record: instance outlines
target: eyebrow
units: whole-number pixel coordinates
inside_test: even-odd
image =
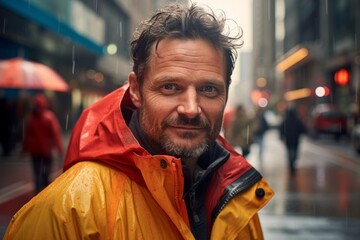
[[[219,86],[224,86],[225,88],[226,84],[225,81],[223,81],[219,79],[202,79],[197,81],[198,82],[201,84],[207,84]],[[181,82],[180,78],[175,77],[171,76],[165,76],[155,79],[154,80],[159,83],[165,82],[174,83],[178,83],[180,80]]]

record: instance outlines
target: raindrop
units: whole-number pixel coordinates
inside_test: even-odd
[[[122,23],[120,20],[119,25],[119,30],[120,38],[122,38]]]
[[[74,74],[75,68],[75,47],[73,44],[72,51],[72,74]]]
[[[326,14],[328,14],[328,0],[325,1]]]
[[[247,133],[246,142],[248,145],[249,141],[250,127],[248,124],[247,129]]]
[[[6,26],[7,20],[8,19],[4,18],[2,31],[5,35],[6,30]]]
[[[358,91],[356,91],[355,96],[355,102],[358,102]],[[357,90],[358,88],[358,81],[356,84],[357,89],[356,87]]]
[[[120,65],[118,58],[116,60],[116,74],[120,73],[119,72],[119,63]]]
[[[74,74],[75,68],[75,60],[73,60],[72,63],[72,74]]]
[[[66,117],[66,125],[65,129],[68,130],[69,114],[67,114]]]
[[[98,12],[98,2],[99,1],[95,0],[95,11]]]

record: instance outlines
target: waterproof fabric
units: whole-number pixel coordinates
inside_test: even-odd
[[[190,230],[186,207],[183,197],[184,187],[181,160],[171,156],[159,155],[151,155],[141,147],[128,128],[126,123],[130,118],[133,109],[126,85],[107,96],[84,112],[75,127],[70,141],[64,169],[67,170],[41,193],[35,197],[14,216],[5,235],[5,239],[76,239],[194,239]],[[228,202],[215,219],[211,219],[211,214],[228,185],[252,168],[243,157],[234,152],[230,146],[219,136],[219,142],[232,153],[230,159],[213,173],[206,199],[206,206],[208,217],[212,221],[211,239],[263,239],[257,213],[272,197],[273,192],[264,179],[262,179]],[[265,194],[259,198],[255,193],[258,188],[263,189]]]

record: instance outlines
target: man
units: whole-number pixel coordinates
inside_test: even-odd
[[[234,39],[223,35],[224,21],[196,6],[171,5],[157,13],[139,28],[131,45],[132,55],[134,63],[133,70],[129,75],[128,84],[105,97],[83,113],[73,131],[65,163],[65,172],[48,187],[17,213],[10,224],[5,239],[16,239],[26,236],[31,239],[263,239],[257,212],[269,201],[273,192],[258,172],[254,169],[219,136],[234,60]]]
[[[62,156],[64,147],[60,124],[54,113],[48,109],[48,100],[43,94],[39,94],[34,97],[34,108],[32,113],[27,122],[24,133],[23,150],[25,154],[29,154],[31,157],[35,182],[35,188],[37,193],[44,189],[50,182],[50,175],[53,161],[52,156],[52,149],[55,147],[59,156]]]

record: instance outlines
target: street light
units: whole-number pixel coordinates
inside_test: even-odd
[[[321,97],[328,96],[330,93],[330,89],[326,86],[319,86],[315,89],[315,93],[317,97]]]

